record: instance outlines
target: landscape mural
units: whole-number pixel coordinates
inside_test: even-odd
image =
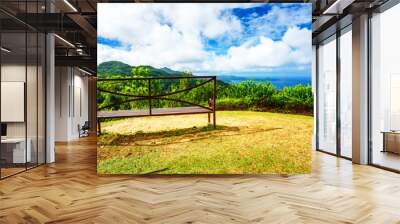
[[[98,117],[98,174],[231,174],[254,173],[309,173],[311,168],[311,137],[313,125],[313,95],[311,83],[311,4],[275,4],[269,3],[235,4],[231,3],[199,4],[192,3],[170,4],[145,3],[141,4],[109,4],[103,3],[98,5],[98,93],[97,97]]]

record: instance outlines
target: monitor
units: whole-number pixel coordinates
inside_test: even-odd
[[[1,136],[7,136],[7,124],[5,123],[1,123]]]

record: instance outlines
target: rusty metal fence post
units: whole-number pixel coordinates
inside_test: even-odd
[[[152,100],[151,93],[151,79],[148,79],[148,89],[149,105],[149,115],[152,115],[152,103],[151,98]]]
[[[214,75],[213,80],[213,125],[215,129],[216,127],[216,78]]]
[[[101,119],[97,118],[97,123],[98,131],[98,135],[102,134],[101,133],[101,125],[100,120]]]

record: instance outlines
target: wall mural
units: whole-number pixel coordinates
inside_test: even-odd
[[[263,3],[241,4],[206,4],[184,3],[167,4],[147,3],[127,3],[115,4],[100,3],[98,7],[98,80],[97,84],[98,124],[98,174],[231,174],[254,173],[308,173],[311,169],[311,143],[313,124],[313,96],[311,84],[311,4],[277,4]]]

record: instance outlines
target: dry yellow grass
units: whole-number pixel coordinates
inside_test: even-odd
[[[193,115],[135,118],[125,119],[116,121],[104,122],[102,126],[106,134],[99,137],[98,156],[98,172],[103,173],[149,173],[153,172],[173,174],[215,173],[219,174],[234,173],[306,173],[310,171],[311,161],[311,139],[313,123],[312,118],[308,116],[283,114],[263,112],[239,111],[219,111],[217,115],[217,130],[207,125],[207,115]]]

